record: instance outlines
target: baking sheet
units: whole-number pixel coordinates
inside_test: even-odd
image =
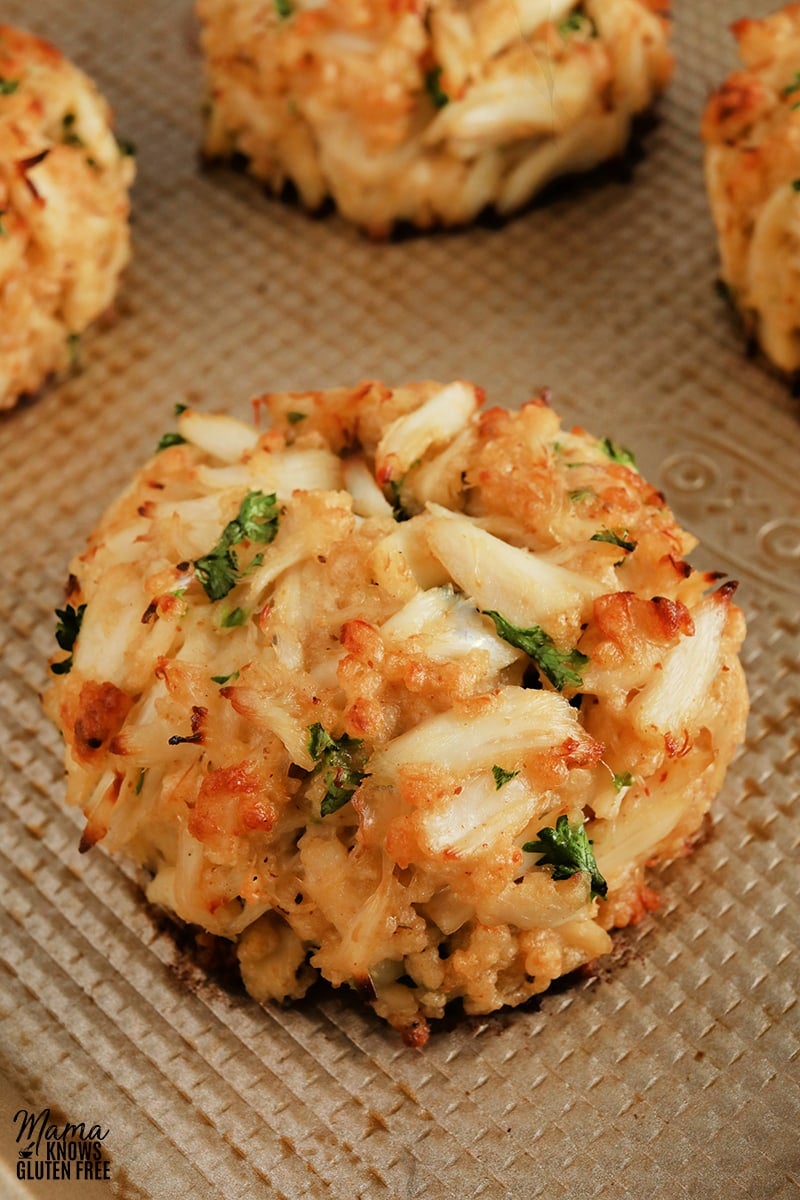
[[[735,63],[728,22],[772,7],[724,0],[674,0],[677,73],[630,181],[614,170],[558,193],[503,227],[373,245],[336,218],[313,222],[224,168],[202,173],[197,164],[202,88],[194,27],[186,0],[4,0],[1,18],[45,34],[92,74],[116,109],[119,130],[139,145],[133,259],[112,325],[84,337],[82,372],[0,420],[0,509],[4,517],[0,582],[0,820],[0,1195],[70,1198],[69,1183],[17,1182],[14,1112],[50,1107],[52,1120],[103,1124],[110,1181],[81,1185],[80,1196],[233,1198],[598,1197],[664,1200],[796,1196],[800,1190],[797,1056],[797,748],[800,563],[800,405],[760,361],[744,358],[739,330],[712,288],[717,266],[696,132],[706,93]],[[131,872],[99,852],[77,855],[79,817],[62,809],[61,741],[38,709],[68,558],[170,422],[175,401],[247,414],[249,397],[266,389],[462,376],[484,385],[493,401],[516,406],[545,383],[564,418],[626,443],[704,545],[694,561],[733,573],[751,630],[744,654],[753,703],[747,742],[715,807],[712,837],[662,877],[663,911],[623,937],[610,970],[548,995],[535,1006],[436,1030],[425,1051],[412,1051],[351,999],[321,986],[295,1008],[266,1010],[207,975],[143,903]]]

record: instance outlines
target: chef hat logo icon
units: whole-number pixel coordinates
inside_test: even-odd
[[[33,1153],[34,1143],[32,1140],[27,1147],[19,1151],[19,1157],[23,1159],[30,1159]]]

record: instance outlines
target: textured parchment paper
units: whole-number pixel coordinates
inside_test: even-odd
[[[797,814],[800,594],[800,405],[761,362],[744,358],[739,332],[713,288],[717,259],[704,196],[697,128],[705,95],[735,63],[727,23],[748,11],[740,0],[674,0],[678,71],[630,181],[612,173],[564,191],[503,227],[375,246],[336,218],[313,222],[227,170],[199,171],[201,68],[188,0],[4,0],[0,17],[49,36],[95,78],[116,109],[119,129],[139,145],[134,262],[124,282],[115,323],[84,338],[82,372],[0,420],[0,754],[0,929],[0,1196],[151,1198],[507,1198],[672,1200],[798,1196]],[[99,851],[78,856],[78,816],[62,808],[61,743],[38,706],[69,557],[170,421],[176,400],[246,414],[251,394],[273,388],[458,375],[476,380],[499,403],[517,405],[545,383],[565,418],[626,443],[704,545],[696,561],[737,577],[750,628],[745,656],[753,704],[746,747],[729,774],[708,842],[664,874],[662,912],[626,937],[609,972],[542,999],[540,1006],[437,1031],[424,1052],[410,1051],[357,1004],[324,987],[296,1009],[266,1011],[211,980],[146,908],[130,874]],[[14,1111],[46,1107],[56,1122],[103,1122],[110,1184],[17,1183]]]

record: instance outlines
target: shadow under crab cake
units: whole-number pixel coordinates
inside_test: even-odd
[[[556,997],[608,982],[631,961],[642,957],[638,936],[623,928],[612,932],[613,948],[609,953],[553,981],[546,990],[515,1007],[507,1006],[488,1014],[466,1014],[461,1000],[450,1001],[442,1018],[431,1022],[422,1037],[411,1028],[400,1035],[409,1048],[421,1048],[428,1039],[452,1035],[457,1029],[469,1038],[500,1034],[516,1025],[526,1014],[537,1013]],[[237,1000],[249,998],[242,979],[234,944],[225,939],[208,933],[199,927],[187,925],[174,919],[163,910],[147,904],[147,913],[158,935],[169,940],[174,953],[166,964],[171,975],[192,994],[200,997],[214,995]],[[334,996],[344,1009],[362,1019],[369,997],[365,988],[334,988],[321,978],[316,980],[304,997],[286,1004],[286,1010],[310,1013],[324,996]],[[376,1029],[383,1029],[385,1024],[377,1017],[373,1017]]]
[[[629,140],[622,153],[587,170],[574,172],[559,176],[549,182],[523,205],[504,215],[491,205],[480,212],[473,221],[455,225],[442,225],[435,223],[423,227],[406,220],[396,221],[390,230],[381,233],[357,227],[364,238],[374,242],[402,243],[434,235],[438,237],[460,237],[474,228],[500,230],[538,210],[569,200],[580,201],[584,195],[610,186],[625,186],[633,183],[637,168],[648,156],[647,143],[662,122],[658,112],[648,111],[633,118]],[[329,193],[318,207],[310,209],[303,205],[296,184],[288,178],[276,193],[261,180],[253,179],[252,184],[268,199],[302,212],[312,221],[325,221],[337,214],[337,204]],[[229,171],[248,177],[250,160],[247,155],[237,150],[227,159],[209,156],[200,151],[198,159],[201,170],[211,176],[221,178]]]

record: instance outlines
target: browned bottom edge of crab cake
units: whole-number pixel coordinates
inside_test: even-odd
[[[633,186],[638,169],[644,164],[650,152],[650,143],[663,123],[658,106],[633,118],[629,138],[620,153],[586,170],[570,172],[552,179],[537,193],[520,206],[509,212],[501,212],[491,202],[476,214],[471,224],[421,224],[402,218],[381,226],[360,230],[363,237],[371,241],[397,244],[427,237],[434,233],[441,239],[467,236],[471,227],[499,231],[537,211],[569,201],[579,202],[600,189]],[[287,178],[277,190],[254,178],[253,187],[260,187],[265,199],[303,213],[308,219],[323,222],[336,218],[339,214],[334,197],[329,193],[311,208],[305,204],[293,180]],[[249,172],[250,159],[238,151],[228,157],[201,152],[197,155],[200,169],[212,176],[223,178],[227,169],[245,177]]]
[[[449,1034],[458,1029],[470,1034],[498,1034],[513,1026],[517,1014],[539,1012],[548,1001],[564,994],[611,982],[629,963],[647,956],[642,934],[652,934],[655,922],[652,916],[661,906],[661,897],[653,885],[658,879],[641,879],[616,898],[614,912],[622,923],[608,928],[612,944],[607,952],[550,981],[547,988],[518,1003],[483,1013],[466,1012],[461,998],[448,1002],[441,1017],[431,1022],[420,1016],[395,1027],[410,1048],[422,1048],[432,1036]],[[146,903],[147,912],[158,934],[168,939],[174,949],[167,962],[170,973],[190,992],[201,994],[214,989],[231,998],[248,997],[234,942],[182,921],[167,910]],[[338,1003],[356,1013],[375,998],[367,979],[359,986],[334,988],[323,979],[318,977],[304,997],[280,1008],[312,1008],[325,994],[336,995]],[[713,817],[706,813],[698,830],[684,840],[677,852],[677,859],[691,855],[713,836]],[[275,1001],[265,1007],[276,1008]]]

